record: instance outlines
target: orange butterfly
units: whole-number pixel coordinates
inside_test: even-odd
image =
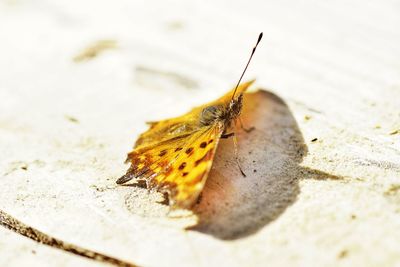
[[[220,138],[234,137],[235,151],[237,163],[236,140],[234,133],[227,134],[227,131],[239,117],[242,109],[243,99],[243,94],[254,81],[239,84],[263,35],[261,32],[256,44],[236,87],[220,98],[210,103],[195,108],[183,116],[156,122],[150,122],[150,129],[143,133],[136,142],[133,151],[129,153],[126,162],[132,163],[126,174],[117,180],[117,184],[123,184],[136,177],[139,180],[145,180],[148,188],[157,190],[168,195],[171,207],[189,208],[195,203],[204,187],[208,174],[211,168],[215,152]],[[239,170],[244,174],[238,162]]]

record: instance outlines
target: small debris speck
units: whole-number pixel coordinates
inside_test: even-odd
[[[317,138],[315,138],[311,140],[311,142],[315,142],[319,139]]]
[[[400,133],[400,129],[396,129],[398,130],[395,130],[389,133],[391,135],[395,135]]]
[[[348,250],[343,250],[338,254],[338,258],[340,259],[345,258],[348,254]]]
[[[388,196],[392,196],[395,195],[400,192],[400,184],[392,184],[384,193],[384,195]]]
[[[66,115],[65,114],[65,118],[71,122],[75,123],[79,123],[78,119],[74,117]]]
[[[170,30],[180,30],[184,28],[184,23],[181,21],[172,21],[168,23],[167,24],[167,28]]]
[[[74,62],[80,62],[89,60],[94,58],[99,54],[105,50],[110,49],[115,49],[117,46],[117,42],[114,40],[99,40],[92,45],[87,48],[73,58]]]

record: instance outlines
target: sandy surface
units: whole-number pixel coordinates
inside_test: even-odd
[[[394,1],[262,1],[215,1],[211,2],[189,1],[123,1],[0,1],[0,209],[31,226],[57,238],[143,266],[400,266],[400,19],[400,5]],[[252,46],[261,30],[265,36],[245,77],[257,79],[254,92],[245,97],[244,121],[257,129],[250,133],[238,132],[241,161],[248,176],[242,178],[235,164],[231,139],[222,141],[200,203],[192,211],[171,217],[166,206],[158,203],[163,196],[138,187],[115,185],[115,180],[128,169],[123,163],[137,136],[146,129],[145,122],[179,115],[193,107],[222,95],[237,81]],[[4,228],[0,228],[0,266],[96,266],[101,264],[60,250],[41,245]]]

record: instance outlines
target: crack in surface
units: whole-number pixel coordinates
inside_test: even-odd
[[[53,237],[23,223],[1,210],[0,211],[0,225],[16,233],[31,239],[39,243],[55,248],[83,257],[100,262],[105,263],[111,264],[117,266],[132,267],[139,266],[132,263],[128,262],[100,253],[87,249],[78,246],[61,240]]]

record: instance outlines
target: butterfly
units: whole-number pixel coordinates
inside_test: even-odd
[[[155,189],[160,192],[168,195],[169,203],[172,208],[191,208],[196,202],[204,187],[211,168],[218,144],[221,138],[227,138],[233,136],[236,159],[241,173],[245,176],[239,163],[237,155],[237,145],[234,133],[227,133],[232,127],[239,120],[243,104],[243,94],[255,80],[240,84],[242,78],[263,35],[261,32],[245,68],[235,88],[216,100],[206,104],[193,108],[190,112],[178,117],[155,122],[149,122],[150,128],[139,136],[134,146],[134,150],[128,154],[126,161],[130,166],[126,173],[115,182],[122,185],[135,178],[139,181],[145,181],[148,189]]]

